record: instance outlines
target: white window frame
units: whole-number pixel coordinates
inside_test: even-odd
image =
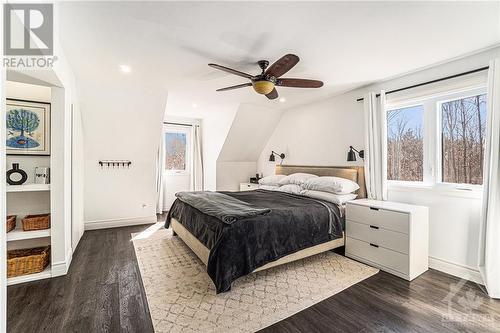
[[[444,194],[456,195],[470,197],[479,198],[482,192],[482,185],[469,184],[449,183],[442,181],[442,144],[441,139],[442,135],[441,126],[442,117],[441,110],[441,105],[449,101],[470,97],[487,93],[487,89],[485,84],[480,84],[461,89],[446,92],[433,95],[424,96],[417,99],[393,103],[388,102],[386,106],[386,112],[408,107],[421,105],[424,107],[423,134],[424,155],[423,158],[423,181],[411,181],[387,180],[389,190],[394,189],[398,190],[405,189],[411,190],[418,189],[427,189],[437,191]]]
[[[171,124],[167,124],[169,125],[164,125],[163,132],[163,139],[165,143],[166,133],[182,133],[186,135],[186,166],[185,170],[172,170],[164,169],[165,175],[172,176],[185,176],[190,174],[191,168],[192,149],[191,148],[192,140],[191,136],[192,132],[192,128],[187,126]],[[165,159],[166,157],[166,146],[164,142],[165,148]]]

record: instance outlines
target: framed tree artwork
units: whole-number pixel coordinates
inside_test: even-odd
[[[11,99],[7,99],[6,104],[6,125],[7,129],[6,146],[6,153],[9,155],[50,155],[50,117],[51,105],[48,103]]]

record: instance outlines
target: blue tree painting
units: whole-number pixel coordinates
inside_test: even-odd
[[[7,139],[6,146],[12,148],[34,148],[40,145],[33,137],[33,132],[40,126],[40,118],[36,113],[25,109],[14,109],[7,112],[6,126],[9,131],[10,138]],[[13,136],[18,133],[20,135]]]

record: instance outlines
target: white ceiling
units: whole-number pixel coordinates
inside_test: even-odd
[[[218,2],[183,2],[68,2],[60,4],[60,30],[62,46],[75,73],[79,87],[84,87],[86,96],[92,96],[93,90],[109,89],[118,91],[131,81],[139,89],[162,89],[189,105],[195,103],[200,107],[211,104],[232,103],[247,103],[282,108],[300,104],[456,57],[500,42],[500,2],[319,2],[315,3],[297,2]],[[218,88],[243,83],[245,79],[220,72],[207,66],[210,61],[251,73],[258,73],[257,59],[267,59],[272,62],[287,53],[296,53],[302,61],[285,76],[318,79],[325,81],[325,87],[317,89],[278,88],[280,95],[286,97],[287,103],[272,102],[248,88],[225,92],[214,92]],[[119,64],[128,64],[133,72],[125,76],[119,69]]]

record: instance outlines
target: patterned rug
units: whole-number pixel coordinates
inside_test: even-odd
[[[248,275],[233,282],[231,291],[217,295],[204,265],[180,238],[172,236],[171,230],[162,229],[160,223],[141,233],[133,235],[133,241],[146,293],[153,324],[156,332],[254,332],[288,317],[357,283],[377,273],[377,269],[362,264],[331,252],[327,252],[284,265]]]

